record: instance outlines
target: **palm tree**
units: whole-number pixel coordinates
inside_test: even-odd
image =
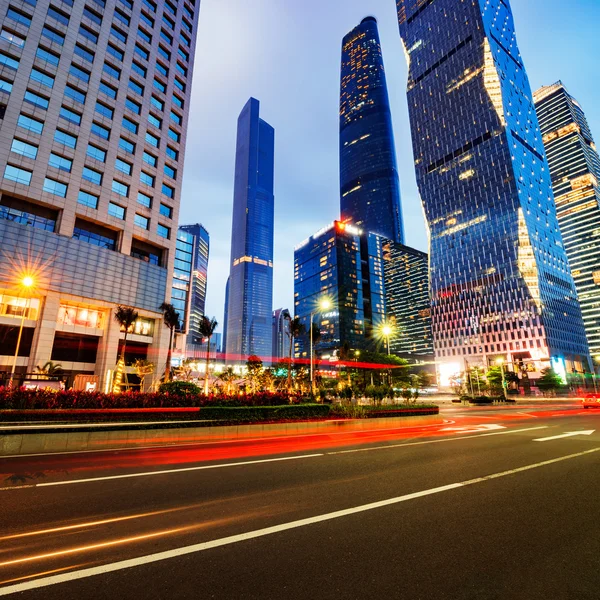
[[[164,379],[166,383],[171,380],[171,366],[172,352],[175,330],[180,326],[180,315],[172,304],[163,302],[159,308],[163,314],[163,319],[165,326],[169,328],[170,334],[169,344]]]
[[[63,370],[62,365],[55,363],[51,361],[47,361],[42,367],[38,366],[36,368],[36,372],[40,374],[46,375],[52,377],[57,377],[61,375]]]
[[[290,314],[288,312],[284,318],[288,320],[289,324],[287,334],[290,340],[289,348],[288,369],[288,380],[287,384],[288,388],[288,392],[291,392],[292,386],[292,376],[291,372],[292,368],[292,354],[294,339],[302,336],[306,330],[299,317],[297,316],[292,319]]]
[[[125,359],[127,338],[131,328],[137,320],[139,316],[138,312],[133,307],[118,306],[113,317],[124,331],[124,337],[121,355],[119,359],[113,385],[113,392],[117,393],[121,391],[121,384],[124,375],[126,378],[125,369]]]
[[[219,377],[225,384],[227,394],[231,395],[234,385],[235,380],[238,379],[234,371],[233,367],[227,367],[219,376]]]
[[[207,339],[206,366],[205,380],[204,387],[204,394],[208,396],[209,390],[209,373],[210,351],[210,342],[218,323],[214,318],[210,319],[204,315],[200,320],[199,327],[199,331],[203,338]]]
[[[137,374],[140,380],[140,391],[145,391],[145,378],[149,375],[153,375],[155,364],[145,359],[137,359],[134,361],[134,365]]]

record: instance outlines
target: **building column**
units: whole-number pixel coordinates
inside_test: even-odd
[[[107,322],[104,329],[104,335],[99,339],[98,351],[96,361],[95,375],[99,376],[99,389],[104,392],[105,389],[106,375],[108,370],[114,371],[118,358],[118,348],[120,333],[120,327],[114,318],[114,308],[106,312]]]
[[[55,292],[49,292],[41,303],[41,309],[33,339],[32,348],[29,359],[27,368],[29,373],[34,372],[37,366],[42,366],[51,360],[52,351],[60,306],[60,295]]]

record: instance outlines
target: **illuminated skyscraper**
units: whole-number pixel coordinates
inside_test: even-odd
[[[418,183],[430,232],[430,267],[434,345],[442,385],[447,385],[449,378],[469,365],[488,365],[499,359],[537,371],[552,364],[559,370],[590,369],[589,351],[575,287],[559,230],[550,176],[528,79],[517,45],[512,14],[508,0],[479,0],[464,2],[456,0],[397,0],[400,31],[409,61],[408,100]]]
[[[344,38],[342,48],[340,111],[340,184],[342,221],[350,221],[367,231],[375,233],[398,242],[403,242],[404,237],[401,208],[399,183],[389,100],[377,22],[374,17],[367,17]]]
[[[11,368],[20,317],[26,317],[16,369],[26,373],[49,361],[59,362],[67,375],[94,375],[103,386],[109,384],[108,372],[114,370],[124,335],[113,315],[119,305],[134,307],[140,316],[127,343],[126,364],[139,357],[155,363],[157,373],[164,371],[169,337],[158,306],[170,300],[177,241],[177,231],[200,0],[98,1],[27,1],[1,2],[0,23],[0,372]],[[27,271],[34,272],[35,286],[29,290],[27,308],[18,283]]]
[[[259,117],[260,102],[252,97],[241,112],[238,123],[233,215],[231,263],[228,290],[226,341],[226,353],[234,360],[246,360],[249,354],[267,358],[271,356],[272,348],[273,247],[274,241],[274,129]]]
[[[586,117],[578,102],[568,92],[561,81],[553,85],[541,88],[534,95],[536,107],[551,174],[560,227],[578,293],[591,352],[595,357],[600,355],[600,161]]]

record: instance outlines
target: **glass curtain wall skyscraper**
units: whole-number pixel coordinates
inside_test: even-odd
[[[538,117],[551,173],[559,222],[567,253],[578,293],[591,352],[600,362],[600,159],[585,115],[577,100],[570,95],[561,81],[553,85],[541,88],[534,95]]]
[[[258,100],[251,98],[242,111],[239,118],[236,156],[230,275],[228,285],[228,295],[226,338],[226,352],[230,359],[244,361],[251,355],[270,358],[272,349],[273,246],[274,238],[274,128],[260,118],[260,105]]]
[[[17,366],[20,371],[31,371],[51,360],[60,362],[67,375],[92,374],[105,383],[107,372],[114,369],[124,334],[112,315],[119,304],[136,308],[143,326],[135,326],[127,348],[137,348],[137,356],[155,363],[157,373],[165,367],[169,334],[161,321],[160,303],[170,302],[200,0],[81,2],[32,1],[1,2],[0,15],[0,320],[0,337],[14,329],[22,312],[23,291],[18,284],[28,272],[36,283],[27,293],[30,309],[26,309],[25,340]],[[16,347],[0,343],[0,371],[5,370]]]
[[[590,368],[590,357],[575,287],[559,230],[550,176],[528,79],[518,48],[509,0],[435,1],[397,0],[400,31],[409,62],[408,99],[417,178],[429,229],[433,334],[441,384],[446,386],[451,376],[471,365],[487,366],[500,358],[515,366],[537,372],[553,363],[558,370]]]
[[[210,239],[208,231],[201,224],[181,225],[178,232],[191,236],[192,240],[193,254],[191,264],[191,277],[187,313],[186,328],[188,345],[202,344],[202,337],[199,330],[201,318],[205,315]],[[177,253],[175,267],[179,266],[178,261],[187,259],[186,255]]]
[[[367,17],[354,29],[344,37],[342,48],[340,109],[340,185],[342,221],[352,222],[367,231],[375,233],[398,242],[403,242],[404,236],[401,208],[400,188],[387,86],[377,22],[374,17]]]

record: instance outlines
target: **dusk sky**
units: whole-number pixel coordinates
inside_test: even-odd
[[[276,129],[275,184],[275,259],[273,308],[293,308],[293,250],[296,245],[339,216],[338,127],[339,74],[342,37],[369,14],[378,19],[392,108],[407,244],[427,251],[426,229],[416,186],[406,98],[407,67],[399,35],[394,0],[201,0],[200,20],[180,223],[200,222],[210,231],[211,247],[206,315],[216,317],[222,329],[225,284],[229,270],[236,130],[238,114],[251,95],[261,101],[261,117]],[[597,59],[600,55],[600,0],[512,0],[520,48],[533,90],[561,79],[583,106],[595,137],[600,141],[600,77]]]

